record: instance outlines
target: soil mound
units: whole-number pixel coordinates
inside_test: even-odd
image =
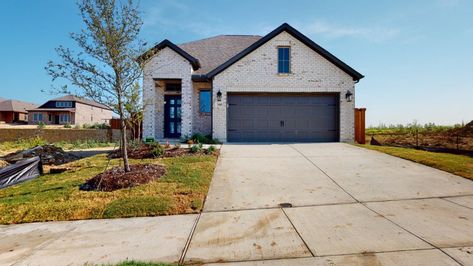
[[[80,190],[91,191],[112,191],[120,189],[129,188],[154,181],[166,173],[164,166],[153,164],[137,164],[135,165],[130,165],[131,171],[129,172],[124,171],[123,167],[115,167],[104,172],[90,179],[80,186]]]
[[[48,145],[37,146],[33,148],[12,153],[11,153],[1,158],[11,164],[13,164],[21,160],[38,156],[41,158],[41,163],[44,165],[60,165],[77,159],[77,157],[65,151],[61,148],[50,144],[46,144]]]

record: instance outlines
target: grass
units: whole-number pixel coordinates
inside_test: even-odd
[[[381,146],[367,145],[356,145],[358,146],[378,151],[412,161],[436,168],[441,170],[473,180],[473,158],[468,156],[445,153],[437,153],[407,148]]]
[[[88,179],[103,171],[107,163],[106,155],[102,154],[72,162],[68,164],[72,169],[66,172],[58,174],[47,174],[33,180],[0,190],[0,224],[7,224],[48,221],[128,217],[166,215],[189,213],[195,213],[200,211],[208,189],[216,162],[216,157],[212,155],[190,156],[157,159],[131,160],[132,163],[156,163],[165,165],[167,172],[160,180],[128,189],[119,190],[111,192],[95,192],[80,191],[78,186]],[[121,161],[117,159],[112,159],[109,167],[120,165]]]
[[[19,150],[29,149],[39,145],[43,145],[48,144],[48,142],[38,137],[33,138],[25,139],[20,139],[16,141],[0,142],[0,156]],[[115,143],[111,142],[103,142],[95,140],[77,140],[79,141],[68,142],[64,141],[53,143],[51,143],[66,150],[77,149],[84,149],[102,147],[112,147],[116,145]]]

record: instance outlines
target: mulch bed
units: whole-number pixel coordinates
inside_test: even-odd
[[[129,148],[128,151],[128,157],[132,159],[144,159],[155,158],[155,156],[153,155],[151,146],[147,145],[140,145],[139,147]],[[174,147],[170,148],[164,150],[164,154],[160,157],[175,157],[187,155],[194,155],[205,154],[204,150],[194,153],[191,152],[189,148],[178,148]],[[121,150],[117,149],[109,154],[109,158],[121,158]]]
[[[137,164],[135,165],[130,165],[131,171],[126,173],[122,167],[115,167],[90,179],[80,186],[80,190],[91,191],[112,191],[120,189],[129,188],[154,181],[166,173],[164,166],[153,164]]]

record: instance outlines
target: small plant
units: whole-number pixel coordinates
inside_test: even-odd
[[[169,149],[170,148],[170,144],[169,141],[166,141],[165,145],[164,146],[165,149]]]
[[[211,135],[208,135],[204,136],[204,135],[200,133],[196,133],[189,138],[188,141],[190,140],[194,143],[211,144],[220,144],[220,143],[217,139],[213,139]]]
[[[72,128],[71,124],[70,123],[66,123],[65,125],[64,123],[64,128]]]
[[[38,121],[37,128],[40,129],[46,128],[45,127],[45,123],[40,121],[39,123]]]
[[[212,145],[208,147],[205,152],[207,153],[205,154],[213,154],[216,150],[215,146]]]
[[[197,153],[201,151],[202,151],[203,147],[202,143],[200,143],[192,145],[191,149],[190,147],[190,152],[193,153]]]
[[[164,153],[164,149],[158,142],[154,142],[149,144],[151,148],[151,153],[152,153],[154,157],[159,157],[163,155]]]
[[[181,144],[179,143],[177,143],[173,146],[177,149],[180,149],[181,148]]]

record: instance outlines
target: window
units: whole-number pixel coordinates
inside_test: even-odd
[[[33,116],[33,121],[40,121],[44,120],[42,118],[42,114],[40,113],[34,113]]]
[[[290,47],[279,47],[278,50],[278,73],[290,73]]]
[[[209,90],[201,90],[199,93],[199,108],[200,112],[205,113],[210,113],[211,111],[211,91]]]
[[[72,102],[68,101],[62,102],[58,101],[57,103],[56,101],[56,107],[59,108],[68,108],[72,107]]]
[[[60,114],[60,115],[59,119],[61,123],[70,122],[70,115],[68,114]]]

